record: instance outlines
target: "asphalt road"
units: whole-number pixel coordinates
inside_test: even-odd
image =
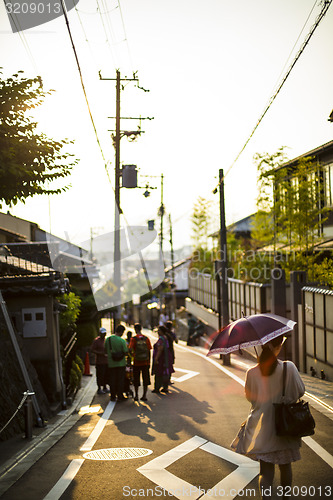
[[[258,464],[230,451],[230,444],[248,413],[249,405],[245,398],[243,389],[244,371],[234,366],[230,369],[222,366],[218,360],[212,362],[196,351],[176,345],[176,357],[174,383],[169,393],[157,395],[148,391],[148,402],[135,402],[131,399],[121,403],[110,403],[108,395],[96,395],[90,409],[96,412],[85,414],[71,430],[12,487],[2,496],[4,500],[18,500],[95,499],[120,500],[126,498],[202,498],[260,498],[257,484]],[[293,465],[294,488],[285,498],[328,498],[332,496],[333,486],[333,447],[332,418],[312,408],[317,425],[315,435],[304,440],[301,452],[303,459]],[[282,491],[278,487],[278,472],[273,489],[273,498],[282,498]]]

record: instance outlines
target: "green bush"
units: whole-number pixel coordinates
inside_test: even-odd
[[[76,355],[75,359],[75,363],[79,366],[81,373],[81,375],[84,371],[84,364],[80,356],[78,355]]]
[[[70,375],[69,382],[70,388],[73,393],[75,393],[79,386],[80,382],[79,377],[77,371],[73,366],[70,371]]]
[[[76,326],[76,321],[80,313],[81,302],[81,298],[71,291],[70,293],[62,295],[61,297],[58,297],[58,301],[62,304],[66,305],[67,309],[61,312],[59,316],[60,337],[65,340],[67,336],[75,332]]]
[[[81,382],[84,366],[82,361],[80,357],[77,355],[73,361],[70,373],[69,383],[71,391],[74,393],[81,387]]]

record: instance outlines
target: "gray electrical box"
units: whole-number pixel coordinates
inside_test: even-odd
[[[137,186],[137,166],[135,165],[124,165],[122,169],[122,187],[129,188],[136,188]]]
[[[47,336],[46,327],[46,308],[23,308],[22,311],[23,335],[24,338],[45,337]]]

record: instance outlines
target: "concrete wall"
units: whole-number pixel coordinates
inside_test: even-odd
[[[56,313],[53,311],[54,301],[53,297],[44,295],[22,295],[10,296],[6,298],[7,307],[14,326],[22,341],[24,349],[37,372],[46,394],[51,404],[58,401],[62,390],[62,383],[59,362],[61,364],[59,337]],[[25,328],[24,323],[24,311],[39,311],[45,309],[45,332],[40,331],[33,337]]]

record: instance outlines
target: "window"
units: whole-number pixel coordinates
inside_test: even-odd
[[[324,167],[324,183],[325,201],[325,205],[329,207],[333,205],[333,164],[331,164]]]

